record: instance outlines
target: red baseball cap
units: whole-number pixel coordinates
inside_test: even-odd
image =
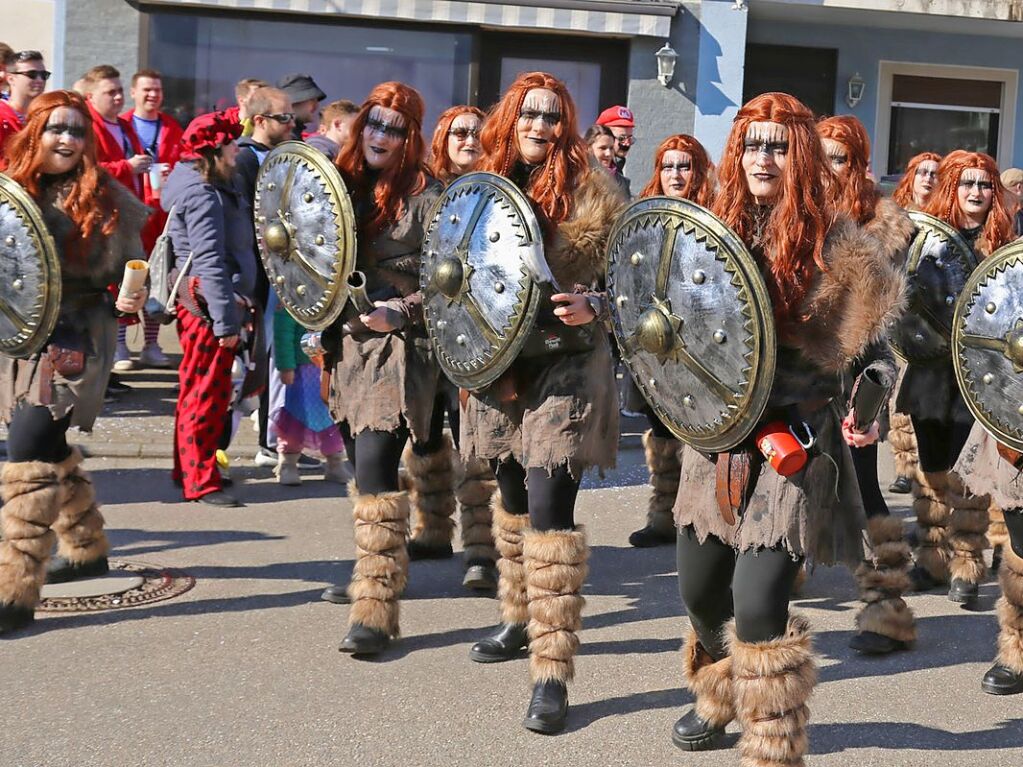
[[[631,110],[624,106],[617,105],[608,108],[601,112],[596,121],[596,124],[611,127],[635,127],[634,116]]]

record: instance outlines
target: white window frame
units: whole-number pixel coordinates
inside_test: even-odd
[[[1010,167],[1013,155],[1017,97],[1019,74],[1018,70],[1010,69],[911,63],[881,60],[878,66],[878,82],[877,103],[872,164],[875,174],[879,177],[890,172],[887,166],[889,153],[891,118],[891,108],[900,104],[892,102],[893,76],[900,75],[999,82],[1003,85],[1001,102],[999,108],[999,133],[996,159],[1000,167]],[[935,109],[957,109],[953,106],[926,105]],[[972,108],[968,111],[992,111],[979,108]]]

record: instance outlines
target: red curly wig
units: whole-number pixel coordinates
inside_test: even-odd
[[[835,187],[837,208],[848,215],[859,224],[865,224],[874,218],[879,195],[874,182],[867,176],[870,156],[870,142],[866,129],[858,119],[850,115],[841,115],[821,120],[817,125],[817,131],[821,139],[829,139],[844,145],[848,158],[849,172],[847,177],[839,181]]]
[[[677,134],[664,140],[657,149],[654,160],[652,177],[642,191],[639,197],[646,197],[665,194],[660,179],[660,167],[667,152],[673,150],[688,153],[691,159],[692,173],[683,192],[683,197],[704,207],[711,207],[714,197],[713,165],[703,145],[695,138],[686,134]]]
[[[966,220],[958,202],[958,188],[963,172],[969,169],[976,169],[988,172],[993,187],[992,202],[981,233],[976,242],[978,249],[985,257],[1014,239],[1011,217],[1005,205],[1006,191],[1001,182],[998,165],[989,154],[956,150],[944,157],[939,167],[938,183],[925,209],[926,212],[960,229],[966,227]]]
[[[903,176],[892,195],[894,201],[902,207],[908,209],[916,206],[913,195],[914,180],[918,169],[922,163],[932,161],[941,164],[942,156],[933,152],[925,152],[912,157],[908,162]]]
[[[712,210],[748,244],[753,242],[757,233],[754,214],[758,205],[750,191],[742,163],[748,126],[754,122],[776,122],[788,127],[788,150],[781,194],[772,207],[762,238],[765,276],[780,330],[799,318],[798,307],[806,295],[818,270],[824,269],[823,250],[825,239],[836,217],[832,202],[834,178],[815,127],[815,119],[811,110],[791,95],[772,92],[757,96],[740,109],[735,119],[718,168],[719,187]]]
[[[528,92],[534,89],[547,89],[557,94],[561,104],[561,121],[555,132],[554,141],[543,165],[534,170],[524,193],[534,202],[545,224],[557,224],[568,218],[572,207],[572,193],[589,166],[587,148],[576,132],[576,108],[566,86],[552,75],[541,72],[521,73],[488,114],[481,137],[483,156],[476,170],[507,176],[520,158],[516,130],[522,104]]]
[[[443,112],[440,116],[433,135],[429,167],[432,175],[443,183],[447,184],[457,176],[453,170],[448,150],[448,134],[455,119],[460,116],[467,114],[477,117],[482,125],[484,118],[484,114],[482,110],[474,106],[462,105],[456,105]]]
[[[356,200],[363,200],[372,195],[375,210],[372,218],[362,223],[364,233],[371,236],[379,232],[387,222],[392,222],[404,215],[406,198],[424,191],[427,185],[428,172],[425,166],[425,144],[422,132],[422,123],[425,111],[424,101],[418,91],[403,83],[391,81],[376,85],[363,104],[353,123],[348,140],[336,159],[337,165]],[[363,145],[364,128],[374,106],[395,110],[405,118],[407,132],[399,161],[383,171],[371,188],[369,183]]]
[[[25,189],[38,203],[44,198],[47,178],[42,170],[43,158],[41,148],[42,137],[51,113],[60,108],[68,108],[79,112],[85,130],[84,149],[79,165],[69,174],[70,185],[62,203],[63,210],[73,223],[76,230],[64,245],[66,256],[72,261],[82,263],[85,258],[93,235],[109,236],[116,230],[119,214],[114,205],[107,183],[107,174],[96,162],[95,138],[90,113],[83,98],[73,91],[60,90],[42,94],[34,99],[26,115],[24,128],[9,139],[4,152],[10,160],[6,174]]]

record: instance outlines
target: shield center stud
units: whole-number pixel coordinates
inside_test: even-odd
[[[662,363],[670,356],[680,341],[679,334],[682,324],[682,319],[671,312],[670,302],[654,297],[654,303],[645,310],[638,320],[635,335],[639,346],[647,352],[656,356]]]

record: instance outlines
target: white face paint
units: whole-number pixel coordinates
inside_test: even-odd
[[[914,202],[917,206],[922,207],[926,204],[937,182],[939,163],[936,161],[929,160],[920,163],[915,172],[912,191]]]
[[[524,162],[531,165],[538,165],[545,161],[556,137],[562,128],[561,102],[557,94],[549,89],[532,89],[525,95],[516,126],[516,133],[519,152]]]
[[[789,132],[787,127],[779,123],[769,122],[751,122],[747,128],[742,159],[742,165],[750,192],[759,204],[772,204],[781,192],[789,145]]]
[[[397,163],[402,153],[407,133],[407,125],[403,114],[389,108],[374,106],[370,111],[362,135],[363,150],[366,163],[371,169],[384,170]]]
[[[957,196],[960,209],[967,219],[967,225],[971,227],[983,225],[992,205],[994,193],[994,187],[990,175],[984,170],[972,168],[962,171],[957,190]]]
[[[659,176],[662,190],[665,195],[679,198],[683,197],[684,191],[693,175],[691,154],[680,150],[668,150],[663,155],[659,170]]]
[[[84,117],[78,110],[67,107],[61,107],[53,110],[50,114],[40,142],[40,150],[42,154],[41,172],[48,175],[62,175],[75,169],[83,156],[87,128]]]
[[[482,126],[481,120],[475,115],[467,113],[456,116],[448,130],[447,149],[452,168],[457,175],[461,175],[472,170],[479,158],[481,149],[479,137]]]
[[[849,171],[849,156],[847,147],[842,143],[833,139],[825,138],[821,141],[833,171],[842,179],[847,178]]]

